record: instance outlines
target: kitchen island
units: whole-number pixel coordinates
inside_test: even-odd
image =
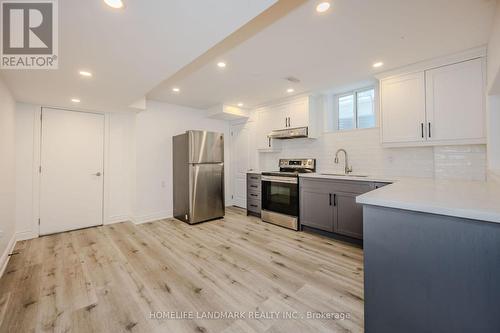
[[[365,323],[366,332],[500,332],[500,185],[495,182],[443,181],[428,179],[403,179],[392,184],[357,197],[356,202],[363,204]]]

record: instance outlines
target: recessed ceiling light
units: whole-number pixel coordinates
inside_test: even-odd
[[[378,68],[382,66],[383,66],[383,62],[377,62],[373,64],[374,69],[375,68]]]
[[[80,99],[76,98],[72,98],[71,101],[74,103],[80,103],[81,102]]]
[[[119,9],[124,7],[124,4],[122,0],[104,0],[105,3],[109,6],[116,9]]]
[[[245,105],[242,103],[238,103],[237,105],[238,107],[242,107]]]
[[[172,91],[176,93],[180,92],[180,88],[175,87],[171,89],[173,90]]]
[[[79,70],[79,74],[82,76],[87,77],[92,77],[92,73],[90,72],[81,70],[80,72]]]
[[[285,91],[288,93],[293,93],[295,90],[293,88],[289,88]]]
[[[217,65],[219,68],[225,68],[226,67],[226,63],[224,62],[218,62]]]
[[[316,11],[320,13],[326,12],[330,7],[330,3],[325,1],[320,3],[316,6]]]

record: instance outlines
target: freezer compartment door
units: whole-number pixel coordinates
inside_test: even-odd
[[[189,163],[220,163],[224,162],[224,138],[222,133],[202,131],[188,131],[189,141]]]
[[[190,200],[190,214],[189,223],[195,223],[223,217],[225,212],[224,197],[224,166],[222,162],[215,164],[190,164],[189,170],[190,178],[189,182],[190,190],[189,196]]]

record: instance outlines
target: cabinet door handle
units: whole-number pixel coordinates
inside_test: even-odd
[[[285,118],[285,129],[288,125],[287,124],[287,118]]]
[[[337,205],[336,200],[336,194],[334,194],[333,197],[333,206],[335,207]]]
[[[431,138],[431,124],[429,121],[428,126],[428,137]]]
[[[271,138],[268,138],[268,142],[269,140],[268,145],[270,148],[271,146]]]
[[[329,197],[329,205],[332,206],[332,195],[330,192]]]
[[[424,138],[424,125],[425,124],[421,123],[421,137]]]

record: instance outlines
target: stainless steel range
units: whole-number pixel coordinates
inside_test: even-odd
[[[316,171],[316,159],[280,159],[279,164],[280,172],[263,172],[261,177],[262,185],[262,209],[261,216],[263,221],[275,224],[295,230],[299,229],[299,173],[311,173]]]

